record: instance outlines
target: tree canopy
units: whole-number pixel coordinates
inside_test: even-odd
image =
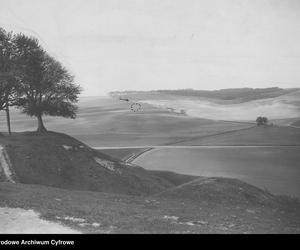
[[[16,79],[14,73],[13,50],[13,44],[11,40],[12,38],[12,33],[9,33],[4,30],[0,28],[0,110],[3,110],[12,100],[11,96],[12,96],[14,92],[14,88],[16,85]]]
[[[258,116],[256,120],[257,126],[266,125],[268,124],[268,118],[267,117],[263,117],[259,116],[259,118]]]
[[[74,76],[70,74],[68,70],[58,61],[44,50],[37,39],[21,34],[16,34],[8,33],[1,29],[1,48],[2,48],[0,65],[1,69],[0,82],[0,96],[4,96],[0,99],[6,100],[7,90],[13,87],[14,91],[14,100],[13,104],[15,105],[28,115],[37,117],[38,121],[38,131],[42,132],[46,131],[42,118],[43,115],[58,116],[69,118],[76,118],[78,96],[81,91],[80,86],[74,83]],[[0,111],[2,102],[0,101]]]

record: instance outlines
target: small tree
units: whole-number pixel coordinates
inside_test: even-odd
[[[268,118],[267,117],[263,117],[259,116],[259,118],[258,116],[256,120],[257,126],[267,125],[268,123]]]
[[[76,103],[81,90],[79,86],[73,83],[74,79],[72,75],[57,61],[46,53],[39,44],[36,39],[20,34],[14,37],[14,41],[16,50],[17,65],[20,70],[18,70],[18,77],[20,77],[20,81],[18,89],[18,101],[17,105],[21,108],[23,112],[31,116],[37,117],[38,123],[38,132],[45,132],[47,131],[43,123],[42,116],[45,115],[75,118],[77,109]]]
[[[257,126],[263,125],[262,124],[262,117],[260,116],[259,117],[258,116],[256,120]]]
[[[266,117],[262,117],[263,126],[264,125],[268,125],[268,118]]]

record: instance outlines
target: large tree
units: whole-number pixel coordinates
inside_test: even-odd
[[[14,46],[12,41],[12,37],[13,37],[11,32],[7,32],[3,29],[0,28],[0,111],[5,110],[6,111],[8,131],[11,135],[10,117],[9,112],[9,106],[13,106],[15,103],[16,96],[17,80],[15,72],[16,69],[14,61]]]
[[[79,85],[74,84],[74,77],[56,60],[45,52],[38,42],[38,40],[23,34],[19,34],[14,37],[15,50],[19,81],[18,92],[18,105],[24,113],[37,118],[38,122],[38,132],[43,132],[47,131],[43,123],[42,116],[44,115],[68,117],[69,118],[75,118],[77,109],[76,105],[80,91]]]

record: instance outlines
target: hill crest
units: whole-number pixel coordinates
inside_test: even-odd
[[[295,92],[300,90],[300,88],[296,88],[284,89],[276,87],[271,87],[269,88],[233,88],[214,90],[204,90],[186,89],[164,90],[139,91],[117,91],[108,93],[112,96],[129,96],[134,98],[140,95],[165,95],[187,97],[216,99],[226,101],[235,101],[244,102],[253,100],[257,100],[276,97],[287,94]]]
[[[144,194],[150,194],[161,191],[173,185],[171,183],[139,167],[120,161],[93,149],[77,140],[64,134],[49,132],[45,134],[38,134],[31,131],[26,133],[16,133],[9,137],[1,137],[0,142],[2,150],[2,158],[0,175],[0,179],[12,182],[19,182],[25,184],[35,184],[62,188],[78,190],[101,191],[102,192],[139,195]]]

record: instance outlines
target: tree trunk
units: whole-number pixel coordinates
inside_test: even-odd
[[[7,102],[6,105],[6,113],[7,125],[9,137],[11,134],[11,128],[10,119],[9,106]]]
[[[38,127],[37,132],[42,132],[40,133],[46,132],[47,132],[47,131],[43,123],[42,116],[41,115],[37,115],[38,123]]]

